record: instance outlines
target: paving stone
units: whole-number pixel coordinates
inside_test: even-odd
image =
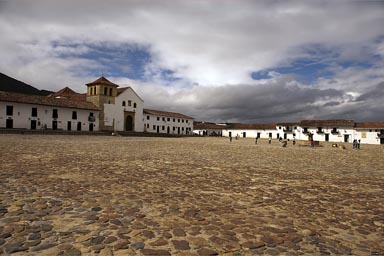
[[[171,255],[170,252],[169,252],[165,250],[160,250],[148,249],[144,249],[140,251],[142,252],[141,253],[146,256],[169,256]]]
[[[53,247],[57,246],[57,244],[47,243],[43,244],[41,244],[35,247],[31,248],[31,251],[35,252],[49,249]]]
[[[149,243],[150,246],[154,246],[155,247],[160,246],[164,246],[168,244],[168,241],[162,238],[160,238],[154,241]]]
[[[144,249],[145,245],[143,242],[137,242],[130,244],[130,248],[134,249],[135,250]]]
[[[179,228],[177,228],[173,230],[173,232],[174,236],[178,237],[182,237],[186,236],[186,234],[184,230]]]
[[[103,236],[96,236],[98,237],[94,237],[90,239],[90,242],[93,244],[98,244],[102,243],[105,239],[105,237]]]
[[[172,240],[172,242],[176,250],[189,250],[190,248],[189,243],[187,241],[183,240]]]
[[[218,252],[217,252],[214,250],[207,248],[202,248],[198,250],[197,249],[197,254],[200,256],[212,256],[219,255]]]
[[[41,234],[39,233],[33,233],[29,235],[28,240],[37,240],[41,239]]]

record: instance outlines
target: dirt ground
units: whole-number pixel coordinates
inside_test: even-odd
[[[253,139],[233,140],[231,144],[227,138],[155,138],[87,136],[33,135],[0,135],[0,254],[25,255],[266,255],[384,255],[384,145],[361,145],[361,150],[352,150],[352,144],[346,144],[346,150],[335,149],[324,143],[314,149],[289,143],[285,149],[274,140],[270,146],[266,140],[260,140],[256,146]]]

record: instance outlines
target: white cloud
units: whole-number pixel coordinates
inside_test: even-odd
[[[362,95],[383,80],[383,4],[375,1],[234,1],[209,0],[192,1],[170,0],[159,1],[117,0],[112,2],[92,0],[75,1],[27,0],[3,1],[0,11],[0,71],[43,89],[57,90],[68,85],[81,92],[85,83],[96,79],[89,74],[89,70],[105,69],[105,62],[101,63],[80,56],[89,51],[88,45],[121,45],[134,44],[148,49],[152,58],[146,67],[147,75],[154,83],[145,84],[137,82],[141,86],[138,90],[151,106],[167,107],[169,97],[175,97],[173,110],[181,109],[204,118],[213,118],[219,113],[223,119],[235,120],[236,111],[248,111],[257,118],[266,118],[267,113],[283,116],[285,106],[271,106],[266,102],[257,106],[245,101],[255,98],[262,102],[268,98],[274,105],[278,105],[280,98],[273,95],[283,93],[289,100],[293,110],[299,111],[306,106],[294,102],[292,95],[311,95],[310,99],[316,99],[318,107],[323,104],[338,102],[350,109],[346,99],[340,99],[345,91]],[[280,65],[288,65],[298,58],[310,58],[327,64],[336,74],[332,77],[321,78],[309,87],[288,76],[271,73],[271,78],[253,82],[250,76],[251,72],[274,68]],[[371,63],[365,67],[358,66],[344,67],[337,64],[329,65],[338,60]],[[158,72],[165,69],[173,71],[177,81],[165,80]],[[330,88],[341,94],[334,97],[329,96]],[[254,120],[249,114],[241,116],[246,120]],[[130,72],[132,67],[127,65],[121,69]],[[247,105],[260,108],[252,112]],[[331,98],[323,99],[323,92]],[[195,83],[201,86],[185,86]],[[124,78],[115,78],[124,83]],[[228,111],[219,109],[228,107]],[[376,54],[376,59],[371,58]]]

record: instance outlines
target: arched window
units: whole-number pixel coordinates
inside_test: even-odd
[[[137,104],[135,102],[133,105],[133,108],[136,108],[137,106]]]
[[[122,106],[126,107],[124,106],[126,106],[126,102],[124,100],[122,103]]]
[[[112,96],[112,88],[110,88],[109,93],[110,96]]]
[[[107,87],[104,87],[104,95],[107,95]]]

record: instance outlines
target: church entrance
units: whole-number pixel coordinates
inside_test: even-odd
[[[127,116],[126,119],[126,123],[125,127],[126,131],[132,131],[133,129],[133,121],[132,116]]]

